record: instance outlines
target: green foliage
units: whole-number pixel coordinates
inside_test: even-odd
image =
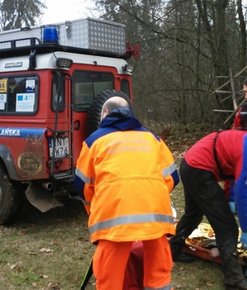
[[[8,250],[4,250],[2,249],[0,253],[0,266],[2,264],[6,264],[6,263],[8,259],[11,254],[11,253],[8,252]]]
[[[24,272],[13,273],[13,274],[9,276],[10,281],[15,285],[19,287],[27,286],[32,285],[32,283],[39,281],[39,275],[31,271],[27,270]]]

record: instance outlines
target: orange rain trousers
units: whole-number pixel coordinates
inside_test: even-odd
[[[96,278],[96,290],[107,290],[111,289],[118,290],[122,290],[125,274],[126,267],[133,242],[115,242],[104,240],[99,240],[93,259],[93,271]],[[144,287],[151,288],[159,288],[170,285],[171,281],[171,272],[173,265],[169,242],[166,237],[153,240],[143,241],[143,254],[144,259],[143,263],[144,271],[144,282],[143,280]]]

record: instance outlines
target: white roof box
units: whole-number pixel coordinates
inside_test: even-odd
[[[103,52],[108,52],[123,55],[126,53],[126,41],[125,26],[121,24],[109,21],[88,18],[86,19],[80,19],[63,23],[47,25],[38,27],[24,28],[0,32],[0,49],[9,49],[17,47],[22,47],[43,44],[43,38],[45,29],[53,27],[57,29],[58,45],[92,50]],[[31,43],[30,38],[37,39]]]

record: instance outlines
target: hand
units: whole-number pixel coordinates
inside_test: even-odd
[[[242,245],[243,248],[246,249],[247,249],[247,232],[242,232],[241,234],[240,241]]]
[[[236,214],[237,213],[236,206],[234,201],[231,201],[227,204],[229,204],[230,209],[233,214]]]

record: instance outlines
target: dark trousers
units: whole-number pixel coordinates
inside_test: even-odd
[[[176,227],[176,235],[171,240],[171,247],[174,258],[181,252],[185,242],[185,239],[191,234],[193,230],[197,228],[204,215],[206,216],[214,231],[216,236],[216,240],[222,262],[222,269],[225,277],[224,279],[225,283],[232,283],[244,279],[243,272],[241,267],[238,262],[236,254],[238,235],[238,227],[234,216],[229,207],[228,202],[222,189],[213,174],[209,171],[197,169],[189,166],[184,159],[180,166],[180,174],[184,189],[185,203],[185,212]]]

